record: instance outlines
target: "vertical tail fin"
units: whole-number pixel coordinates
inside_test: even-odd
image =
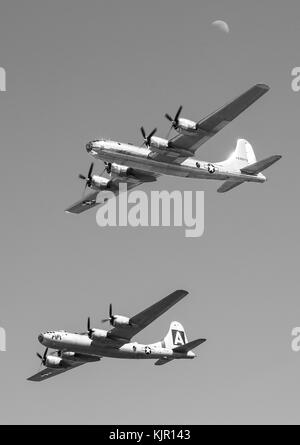
[[[188,341],[185,332],[184,328],[179,322],[173,321],[170,325],[169,331],[168,332],[162,343],[163,347],[169,348],[172,349],[175,347],[180,346],[184,346]]]
[[[226,160],[220,163],[222,166],[227,167],[234,170],[240,170],[248,165],[256,163],[256,157],[252,147],[250,143],[244,139],[238,139],[237,144],[235,150],[230,157]]]

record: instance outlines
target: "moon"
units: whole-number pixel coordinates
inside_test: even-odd
[[[218,28],[222,31],[226,33],[229,33],[230,31],[229,25],[224,21],[222,20],[217,20],[213,22],[212,21],[212,25]]]

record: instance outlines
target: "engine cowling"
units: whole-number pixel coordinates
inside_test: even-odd
[[[113,175],[123,177],[127,177],[133,174],[133,169],[130,167],[121,165],[114,163],[112,163],[110,167],[110,173]]]
[[[197,133],[197,123],[191,120],[183,118],[179,118],[178,121],[178,122],[175,128],[179,133],[188,134],[188,135],[191,134]]]
[[[119,315],[114,315],[114,317],[112,321],[113,326],[117,327],[120,326],[126,326],[131,324],[130,321],[131,320],[127,317]]]
[[[46,358],[45,365],[46,367],[53,368],[61,368],[68,367],[68,366],[63,360],[61,357],[53,356],[49,356]]]
[[[110,179],[101,176],[95,175],[93,175],[91,179],[91,182],[90,187],[96,190],[102,191],[100,190],[105,190],[109,189]]]
[[[71,365],[75,363],[82,362],[95,362],[100,360],[100,358],[96,356],[92,356],[78,353],[75,353],[70,351],[66,351],[61,353],[61,357],[65,360],[64,361],[70,362]]]
[[[150,147],[156,149],[161,150],[165,150],[169,148],[169,144],[167,139],[162,138],[154,136],[151,139],[150,143]]]
[[[99,340],[107,337],[107,331],[100,329],[93,329],[92,333],[90,338],[93,340]]]
[[[75,353],[74,352],[66,351],[67,352],[62,352],[61,355],[62,358],[68,360],[74,360],[75,356]]]

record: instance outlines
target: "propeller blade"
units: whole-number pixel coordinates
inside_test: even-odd
[[[89,338],[91,339],[93,331],[93,329],[91,329],[90,318],[91,317],[88,317],[87,322],[87,333]]]
[[[149,135],[147,138],[147,139],[150,144],[150,141],[153,135],[157,132],[157,128],[155,128]]]
[[[39,359],[41,360],[41,364],[45,365],[45,364],[47,357],[48,352],[48,348],[46,348],[42,356],[41,354],[37,352],[36,354]]]
[[[44,352],[43,358],[43,362],[46,360],[48,352],[48,348],[46,348]]]
[[[91,163],[88,174],[87,178],[88,177],[89,180],[91,177],[94,166],[94,163]]]
[[[145,127],[142,127],[140,128],[143,138],[146,139],[146,134],[144,128]]]
[[[177,124],[178,120],[178,119],[183,107],[182,106],[181,104],[175,116],[174,120]]]
[[[176,129],[178,125],[179,114],[180,115],[183,108],[181,104],[178,109],[174,118],[174,120],[167,112],[165,115],[166,119],[168,119],[171,123],[171,128],[170,128],[166,137],[166,139],[168,139],[172,129]]]
[[[111,325],[113,325],[114,318],[115,318],[113,314],[112,305],[110,302],[109,309],[109,316],[108,318],[102,319],[102,323],[109,322],[110,322]]]
[[[90,165],[87,177],[81,174],[79,174],[79,179],[84,180],[85,182],[85,184],[82,195],[82,198],[83,200],[87,187],[91,186],[92,180],[92,174],[94,166],[94,163],[90,163],[92,164]]]
[[[156,133],[157,129],[156,127],[147,137],[144,127],[141,127],[140,129],[144,140],[143,144],[139,147],[141,147],[145,144],[148,148],[150,144],[152,136]]]

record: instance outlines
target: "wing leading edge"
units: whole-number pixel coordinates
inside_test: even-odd
[[[178,148],[181,148],[185,150],[190,150],[191,154],[194,154],[197,149],[209,139],[219,132],[223,128],[237,117],[251,105],[266,93],[269,91],[269,86],[262,84],[257,84],[249,89],[232,101],[226,104],[197,123],[197,133],[194,135],[179,134],[170,140],[170,144]]]
[[[141,312],[130,318],[130,325],[118,327],[114,328],[109,331],[109,337],[124,340],[125,342],[130,340],[134,336],[138,333],[145,328],[156,319],[163,314],[188,294],[188,292],[184,290],[177,290],[164,298]]]
[[[130,176],[127,178],[114,177],[110,182],[110,187],[106,192],[112,192],[116,197],[120,194],[120,189],[119,187],[121,183],[126,183],[128,191],[141,184],[145,182],[154,182],[157,180],[158,174],[149,174],[148,172],[144,172],[140,170],[134,170],[134,175]],[[102,192],[98,191],[92,191],[83,198],[65,210],[68,213],[79,214],[94,207],[103,205],[109,198],[105,191]],[[99,201],[97,199],[99,193]]]
[[[80,363],[72,364],[71,366],[64,368],[46,368],[44,369],[32,376],[27,379],[29,381],[40,382],[65,372],[78,367],[84,364],[86,364],[82,362]]]

